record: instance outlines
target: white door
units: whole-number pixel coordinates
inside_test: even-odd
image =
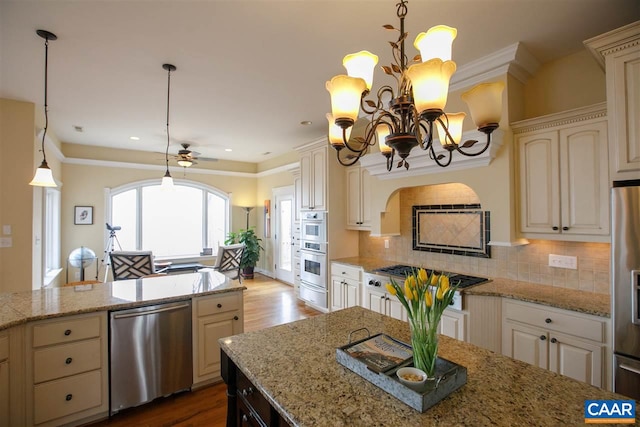
[[[294,190],[293,186],[274,188],[273,195],[274,193],[275,206],[273,210],[275,214],[275,225],[274,240],[275,254],[274,258],[276,278],[277,279],[290,284],[294,284],[294,246],[293,231],[294,211],[295,207],[294,202]]]

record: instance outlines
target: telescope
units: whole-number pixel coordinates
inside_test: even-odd
[[[112,226],[108,223],[106,223],[106,226],[107,230],[112,231],[116,231],[121,230],[121,226]]]

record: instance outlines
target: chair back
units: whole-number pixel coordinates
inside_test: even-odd
[[[215,267],[212,267],[217,271],[223,273],[228,277],[233,280],[237,279],[241,281],[240,266],[245,247],[243,243],[224,246],[219,246]]]
[[[138,278],[156,273],[153,261],[153,255],[151,251],[112,251],[110,255],[111,264],[114,281],[121,280]]]

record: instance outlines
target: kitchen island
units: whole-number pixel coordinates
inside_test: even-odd
[[[319,426],[339,426],[516,425],[556,426],[584,424],[584,401],[595,399],[626,399],[621,396],[445,336],[440,336],[440,356],[467,368],[467,384],[424,413],[418,412],[336,362],[335,349],[348,343],[350,331],[366,327],[372,335],[383,333],[410,342],[408,324],[360,307],[354,307],[280,326],[220,339],[223,361],[223,377],[229,388],[228,426],[239,425],[244,419],[260,416],[268,425]]]

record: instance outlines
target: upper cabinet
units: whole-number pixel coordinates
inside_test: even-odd
[[[519,162],[520,230],[524,237],[566,240],[595,241],[608,241],[609,227],[608,193],[609,187],[607,123],[604,103],[595,106],[511,124],[514,130]]]
[[[347,228],[355,230],[371,230],[370,186],[370,176],[368,170],[359,166],[352,166],[346,170],[347,196]]]
[[[604,66],[606,75],[607,109],[609,118],[610,162],[610,172],[611,180],[617,180],[640,179],[640,20],[626,26],[586,41],[585,43],[595,56],[599,63]]]
[[[327,145],[300,152],[300,159],[301,181],[301,209],[327,210],[326,195],[326,185],[327,179],[326,175],[327,167]]]

